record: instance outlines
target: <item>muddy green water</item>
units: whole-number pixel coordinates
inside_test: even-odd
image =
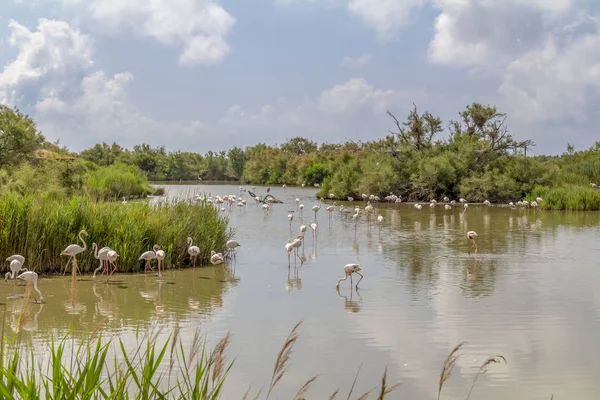
[[[388,367],[388,381],[403,383],[391,398],[436,399],[440,369],[449,350],[460,341],[467,341],[452,377],[447,383],[441,398],[465,399],[474,375],[487,356],[501,354],[508,360],[508,365],[493,365],[479,378],[471,398],[500,399],[550,399],[600,399],[600,319],[600,213],[537,212],[472,205],[464,215],[460,206],[448,211],[426,205],[419,211],[409,205],[373,205],[385,219],[381,227],[361,217],[355,231],[354,223],[336,210],[330,223],[324,204],[318,214],[318,231],[314,241],[309,227],[304,245],[305,263],[289,270],[287,256],[283,248],[289,238],[297,235],[299,225],[313,219],[314,189],[272,187],[271,193],[283,201],[266,213],[244,192],[248,206],[225,211],[236,231],[235,237],[241,244],[235,266],[208,267],[167,272],[166,282],[162,284],[153,276],[119,274],[110,285],[87,276],[79,280],[73,294],[69,277],[41,277],[39,284],[47,303],[31,305],[32,317],[24,327],[24,341],[43,357],[48,338],[73,330],[78,336],[100,328],[106,337],[118,337],[134,348],[136,329],[167,328],[181,325],[183,342],[190,342],[196,329],[205,334],[210,346],[229,331],[233,335],[228,355],[237,360],[225,385],[224,399],[241,398],[247,388],[267,390],[276,354],[292,327],[300,320],[304,320],[289,370],[270,398],[291,399],[303,382],[315,374],[322,374],[309,392],[309,398],[327,398],[338,387],[345,398],[361,362],[362,368],[354,391],[355,396],[379,384],[384,368]],[[238,194],[238,186],[194,185],[164,185],[168,195],[181,197],[207,191],[215,195]],[[7,298],[6,326],[14,330],[22,301],[10,298],[24,289],[11,283],[2,284],[2,298]],[[337,294],[334,283],[343,275],[344,264],[360,262],[365,276],[357,292],[345,281]],[[479,254],[468,256],[467,230],[477,230]],[[296,207],[295,197],[305,205],[302,215]],[[296,210],[290,229],[288,210]],[[257,194],[266,194],[266,187],[256,187]],[[364,208],[365,202],[350,203]]]

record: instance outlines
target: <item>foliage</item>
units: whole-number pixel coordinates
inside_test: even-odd
[[[581,211],[590,210],[600,210],[600,191],[589,187],[573,185],[563,185],[565,186],[551,188],[544,186],[539,186],[535,187],[530,196],[527,197],[527,200],[532,201],[541,196],[543,200],[539,205],[542,209],[559,210],[577,210]]]
[[[117,263],[119,272],[138,271],[144,267],[138,257],[157,243],[166,251],[165,265],[171,268],[190,264],[186,240],[189,235],[201,250],[197,260],[199,264],[209,262],[211,249],[220,252],[225,250],[225,244],[232,234],[227,227],[228,220],[220,215],[211,205],[182,202],[151,205],[146,202],[97,202],[88,197],[76,196],[66,200],[50,198],[47,194],[22,196],[12,191],[0,196],[0,258],[4,259],[13,254],[22,254],[27,260],[28,268],[43,272],[58,271],[67,262],[66,257],[60,255],[61,251],[73,242],[82,245],[77,236],[80,230],[85,229],[90,236],[84,237],[89,249],[76,257],[81,271],[93,271],[98,264],[91,251],[92,242],[98,243],[100,247],[109,246],[120,254]]]
[[[138,196],[144,196],[153,192],[152,188],[148,183],[146,178],[136,166],[121,164],[114,164],[104,167],[100,167],[90,172],[86,184],[87,189],[90,195],[96,199],[119,199],[123,197]]]
[[[19,164],[25,160],[32,159],[36,150],[41,149],[44,139],[42,135],[37,129],[35,123],[29,116],[22,114],[19,110],[10,108],[4,105],[0,104],[0,168],[7,168]]]

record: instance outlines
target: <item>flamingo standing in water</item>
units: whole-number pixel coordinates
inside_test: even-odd
[[[188,246],[189,246],[187,250],[188,253],[192,259],[193,267],[195,268],[196,259],[199,254],[200,254],[200,250],[198,246],[194,246],[192,245],[193,241],[191,237],[187,237]]]
[[[41,303],[44,302],[44,298],[41,292],[37,287],[38,275],[36,272],[32,271],[26,271],[17,276],[17,279],[20,279],[26,281],[31,281],[33,282],[34,290],[39,294],[40,298],[39,302]]]
[[[119,255],[116,251],[112,250],[111,250],[107,252],[107,257],[109,265],[113,267],[113,268],[110,273],[109,275],[107,269],[107,282],[117,268],[115,262]]]
[[[144,273],[146,273],[149,267],[153,272],[153,269],[151,265],[151,260],[156,259],[156,251],[160,250],[160,246],[157,244],[153,245],[153,250],[144,252],[139,258],[139,260],[145,260],[145,264]]]
[[[467,234],[467,239],[471,241],[472,243],[472,245],[468,252],[469,256],[471,253],[471,249],[475,248],[473,252],[476,253],[477,253],[477,245],[474,238],[477,237],[477,233],[474,231],[469,231]]]
[[[307,230],[307,226],[303,224],[299,227],[302,238],[303,240],[306,231]],[[303,241],[302,239],[302,243],[303,253],[304,255],[304,239]]]
[[[76,255],[83,252],[87,249],[87,245],[85,241],[82,237],[82,235],[88,236],[88,234],[85,230],[81,230],[78,235],[79,239],[83,244],[83,248],[77,244],[72,244],[68,246],[59,255],[68,255],[69,258],[65,266],[63,275],[65,275],[68,266],[71,261],[73,264],[73,274],[74,276],[78,270],[81,273],[78,268],[76,259]]]
[[[100,261],[100,266],[94,270],[93,275],[93,279],[95,279],[96,275],[99,270],[104,269],[101,275],[106,272],[108,277],[108,269],[106,265],[108,261],[107,253],[113,250],[109,247],[104,247],[98,250],[98,246],[96,243],[92,243],[92,248],[94,253],[94,257]]]
[[[164,250],[160,249],[155,252],[158,266],[158,275],[160,280],[162,280],[162,279],[161,266],[164,273],[164,262],[165,254]]]
[[[345,273],[344,277],[340,278],[336,284],[336,288],[340,289],[339,288],[340,283],[350,277],[351,281],[351,288],[352,286],[352,274],[354,273],[358,274],[361,278],[359,280],[356,285],[357,290],[359,282],[363,279],[363,275],[358,271],[361,271],[359,264],[347,264],[344,268],[344,273]]]
[[[321,206],[317,204],[318,205],[313,206],[312,209],[312,210],[315,214],[315,220],[317,220],[317,212],[320,210]]]
[[[7,258],[6,261],[10,262],[9,267],[10,271],[5,274],[5,282],[9,279],[13,279],[16,286],[16,279],[19,272],[23,271],[27,271],[27,268],[24,268],[23,265],[25,260],[23,256],[19,255],[14,255]]]
[[[313,239],[315,239],[316,235],[316,233],[318,226],[316,222],[310,222],[309,225],[313,232]]]
[[[229,250],[227,251],[233,253],[234,259],[235,257],[235,250],[236,248],[241,246],[238,241],[234,240],[228,240],[226,244],[226,248]]]

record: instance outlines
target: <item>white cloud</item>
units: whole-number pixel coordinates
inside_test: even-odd
[[[194,64],[207,64],[219,61],[229,53],[230,49],[225,39],[235,23],[235,19],[220,5],[211,0],[133,0],[129,1],[113,0],[94,0],[90,6],[93,17],[111,31],[117,31],[121,29],[130,29],[141,35],[153,37],[165,44],[172,45],[179,45],[182,49],[179,60],[181,64],[187,65]]]
[[[66,22],[44,19],[40,19],[37,27],[37,31],[33,32],[26,27],[13,20],[8,25],[11,32],[9,39],[9,45],[19,51],[15,60],[5,66],[0,76],[0,103],[13,103],[17,101],[19,91],[29,84],[42,84],[56,86],[56,90],[60,89],[67,90],[70,79],[79,72],[92,67],[92,42],[90,38],[79,31],[71,28]]]
[[[348,4],[348,8],[350,12],[360,17],[366,25],[376,30],[379,38],[384,41],[395,39],[400,28],[410,23],[410,17],[413,10],[422,6],[425,4],[425,0],[349,0]]]
[[[354,78],[344,83],[336,85],[322,92],[319,101],[319,105],[322,110],[333,113],[344,113],[353,112],[362,107],[366,107],[378,113],[383,113],[388,108],[406,103],[410,105],[410,101],[416,101],[414,97],[409,100],[410,97],[418,94],[389,89],[385,90],[377,89],[364,78]]]
[[[154,38],[164,45],[180,47],[179,64],[188,66],[199,64],[211,64],[219,62],[231,51],[226,39],[236,21],[223,7],[213,0],[130,0],[126,1],[114,0],[13,0],[14,2],[35,7],[50,7],[60,11],[62,15],[69,11],[78,13],[74,19],[83,24],[92,20],[98,21],[100,30],[108,34],[118,34],[124,31],[132,32],[140,36],[145,36]]]
[[[16,59],[5,66],[0,76],[0,102],[32,109],[38,125],[49,139],[61,138],[62,142],[74,150],[80,150],[99,141],[115,141],[127,145],[159,137],[167,131],[173,134],[190,134],[191,129],[199,130],[202,124],[195,120],[188,126],[162,123],[147,117],[129,102],[127,89],[134,76],[128,72],[117,73],[109,77],[102,71],[93,69],[93,44],[90,38],[64,21],[40,19],[36,31],[32,31],[15,21],[9,23],[11,46],[17,49]]]
[[[344,57],[341,63],[342,66],[349,68],[356,69],[361,68],[368,64],[372,59],[373,58],[371,54],[365,53],[355,58],[349,57]]]
[[[429,56],[431,61],[438,64],[468,68],[484,73],[499,80],[498,93],[503,97],[500,101],[502,107],[518,122],[540,122],[545,121],[564,122],[574,119],[584,119],[587,114],[586,104],[595,96],[590,89],[598,86],[600,62],[600,30],[598,22],[585,8],[585,3],[572,0],[543,1],[515,0],[492,0],[485,2],[470,0],[439,0],[436,4],[442,10],[435,23],[435,34],[430,43]]]

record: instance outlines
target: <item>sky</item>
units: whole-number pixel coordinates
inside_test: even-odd
[[[402,120],[413,106],[441,117],[446,124],[474,101],[493,105],[506,114],[509,131],[519,140],[531,139],[536,143],[532,154],[561,154],[569,142],[582,151],[598,139],[600,95],[600,2],[592,0],[124,0],[4,0],[0,12],[0,103],[15,106],[32,116],[47,139],[79,152],[99,142],[118,143],[126,147],[143,142],[173,150],[207,152],[264,143],[279,144],[296,135],[320,142],[367,141],[385,136],[395,126],[386,109]]]

